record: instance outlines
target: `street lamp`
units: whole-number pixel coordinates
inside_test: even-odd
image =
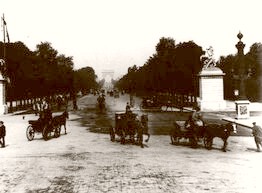
[[[251,70],[249,67],[247,70],[245,60],[244,49],[245,45],[241,40],[243,37],[243,35],[240,31],[237,36],[239,38],[239,42],[235,45],[238,51],[237,56],[236,62],[237,72],[233,67],[232,69],[233,79],[237,80],[238,82],[238,92],[236,92],[238,96],[237,99],[238,100],[247,100],[246,91],[246,80],[250,78],[251,74]]]
[[[238,51],[237,56],[237,58],[235,64],[235,68],[232,68],[233,79],[237,80],[238,84],[238,91],[237,93],[235,89],[235,94],[238,94],[237,99],[235,102],[236,104],[237,117],[238,119],[245,118],[249,118],[250,115],[249,110],[249,105],[250,103],[247,98],[246,93],[246,80],[250,78],[251,74],[251,69],[247,69],[245,61],[244,49],[245,45],[241,40],[243,37],[243,35],[240,31],[237,36],[239,40],[237,44],[235,45]]]

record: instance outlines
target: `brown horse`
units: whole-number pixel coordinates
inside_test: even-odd
[[[67,134],[66,129],[66,119],[70,118],[69,117],[69,115],[66,109],[61,115],[54,116],[52,120],[52,124],[54,128],[59,128],[59,135],[61,131],[61,127],[64,126],[65,132],[65,134]]]
[[[235,133],[236,133],[236,128],[235,124],[228,123],[226,124],[209,124],[205,126],[205,135],[204,139],[205,143],[205,147],[210,150],[212,148],[213,140],[216,137],[220,138],[223,140],[224,144],[222,148],[222,151],[226,152],[227,143],[227,139],[228,139],[232,132]]]
[[[139,144],[142,148],[144,147],[143,140],[143,136],[144,134],[147,135],[147,140],[146,138],[145,142],[148,142],[150,138],[150,135],[148,131],[148,115],[144,114],[142,115],[141,116],[141,121],[140,121],[137,116],[135,125],[137,136],[137,140],[138,146]]]

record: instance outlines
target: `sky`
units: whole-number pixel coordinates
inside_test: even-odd
[[[240,30],[243,35],[242,41],[246,44],[244,52],[248,52],[251,45],[257,42],[262,42],[262,0],[256,0],[139,0],[0,0],[0,15],[5,17],[11,42],[21,41],[32,51],[36,50],[36,45],[42,42],[49,42],[53,48],[57,50],[59,54],[63,54],[73,57],[74,68],[79,69],[88,66],[92,67],[100,78],[103,70],[114,70],[114,79],[116,79],[127,73],[127,68],[134,65],[143,66],[149,57],[156,53],[155,47],[159,41],[161,37],[170,37],[174,39],[176,43],[185,42],[192,40],[205,50],[211,45],[214,50],[214,57],[217,61],[220,56],[224,56],[237,53],[235,45],[238,41],[237,35]],[[3,38],[1,29],[0,42]]]

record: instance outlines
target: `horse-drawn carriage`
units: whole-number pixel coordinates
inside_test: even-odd
[[[156,110],[161,110],[162,105],[158,100],[156,96],[151,96],[153,97],[143,97],[140,106],[141,109]]]
[[[119,136],[121,144],[124,144],[129,141],[133,144],[137,144],[141,146],[142,147],[144,147],[143,142],[143,134],[145,134],[149,137],[144,141],[148,142],[150,135],[148,132],[148,118],[146,114],[141,115],[141,119],[139,120],[137,114],[130,111],[128,112],[119,112],[115,113],[115,128],[111,127],[110,130],[110,137],[111,141],[115,141],[116,140],[116,136]],[[129,136],[129,140],[126,139],[127,136]]]
[[[174,144],[179,144],[180,139],[184,138],[189,140],[189,144],[193,147],[197,147],[199,141],[202,140],[204,144],[204,147],[210,150],[212,147],[214,138],[217,137],[222,139],[224,143],[222,149],[224,151],[226,151],[227,144],[227,140],[231,134],[231,132],[236,133],[236,126],[233,124],[229,123],[225,124],[213,123],[206,123],[202,120],[203,124],[201,126],[197,125],[192,119],[191,115],[188,120],[184,121],[174,122],[174,127],[170,132],[171,143]]]
[[[42,133],[43,139],[46,140],[53,134],[56,138],[60,136],[61,128],[62,125],[64,125],[65,131],[66,134],[66,129],[65,122],[67,117],[68,119],[68,112],[66,111],[61,115],[60,115],[53,117],[52,114],[51,110],[47,109],[45,110],[40,112],[39,118],[36,120],[30,120],[28,121],[29,125],[27,128],[26,133],[27,139],[30,141],[34,139],[35,133]]]
[[[100,94],[97,99],[97,106],[99,110],[100,113],[104,112],[106,108],[105,95],[104,94]]]

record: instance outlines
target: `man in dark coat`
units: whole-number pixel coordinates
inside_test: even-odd
[[[3,121],[0,121],[0,143],[2,147],[5,147],[5,139],[6,131]]]
[[[254,137],[255,142],[257,147],[257,151],[260,152],[260,145],[262,148],[262,128],[260,126],[256,125],[256,122],[253,122],[252,133]]]

